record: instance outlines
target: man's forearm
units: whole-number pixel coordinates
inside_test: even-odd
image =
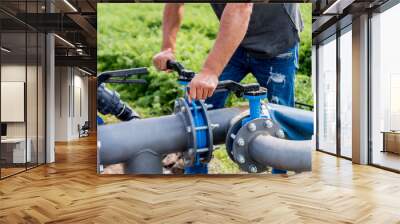
[[[165,50],[169,48],[173,51],[175,51],[177,33],[178,33],[183,16],[184,11],[184,7],[183,3],[167,3],[164,8],[163,21],[162,27],[163,33],[162,50]]]
[[[253,5],[252,3],[228,3],[225,8],[223,13],[221,17],[220,27],[215,43],[204,64],[202,72],[210,74],[214,74],[219,76],[237,48],[240,44],[244,37],[247,31],[252,11]]]

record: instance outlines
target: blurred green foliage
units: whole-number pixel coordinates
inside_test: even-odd
[[[161,42],[161,29],[163,4],[113,4],[103,3],[98,5],[98,72],[109,70],[139,67],[149,67],[150,75],[142,77],[149,82],[144,85],[109,85],[109,88],[117,90],[124,101],[145,117],[172,113],[173,102],[180,93],[176,80],[176,75],[156,71],[152,65],[152,57],[160,50]],[[176,56],[178,61],[182,62],[186,67],[197,72],[201,67],[207,54],[211,48],[218,29],[219,23],[209,4],[185,4],[185,17],[178,35]],[[311,4],[301,4],[301,10],[305,26],[304,30],[301,34],[301,41],[299,59],[300,67],[298,71],[296,83],[296,101],[312,105],[312,95],[310,78],[311,70]],[[228,99],[227,106],[235,105],[242,100],[232,96]],[[248,75],[243,82],[256,82],[252,76]]]

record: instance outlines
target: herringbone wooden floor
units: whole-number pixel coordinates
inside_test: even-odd
[[[95,138],[91,137],[80,141],[57,145],[57,163],[40,167],[7,179],[0,181],[0,223],[173,223],[375,223],[400,223],[400,175],[381,170],[373,167],[353,165],[348,161],[317,152],[313,155],[313,172],[290,176],[272,175],[213,176],[201,177],[167,177],[97,176],[96,171],[96,145]]]

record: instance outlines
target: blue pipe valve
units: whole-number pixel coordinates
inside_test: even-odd
[[[265,117],[267,116],[262,114],[261,101],[267,97],[267,92],[265,88],[260,87],[260,90],[251,92],[249,93],[245,93],[243,97],[248,100],[249,104],[249,109],[250,113],[249,117],[245,118],[242,122],[242,126],[243,126],[250,121],[258,118]],[[272,168],[272,174],[285,174],[288,172],[285,170],[283,170]]]
[[[265,99],[267,97],[266,92],[262,91],[262,93],[260,90],[260,93],[256,95],[257,94],[248,95],[250,94],[244,94],[244,96],[243,97],[248,100],[249,106],[249,117],[245,118],[242,122],[242,126],[243,126],[250,121],[259,118],[263,117],[266,115],[262,115],[261,108],[261,100]]]
[[[193,71],[185,69],[183,65],[175,61],[167,61],[167,68],[175,71],[179,74],[178,82],[182,87],[184,91],[185,101],[189,105],[192,118],[193,118],[193,122],[196,133],[195,132],[196,139],[194,143],[197,149],[202,149],[207,148],[211,151],[212,146],[211,133],[206,127],[210,128],[207,117],[207,105],[197,100],[188,101],[188,94],[187,87],[189,83],[195,75]],[[241,84],[228,79],[224,81],[220,81],[215,91],[222,90],[228,90],[234,92],[239,97],[243,96],[249,103],[250,116],[246,118],[242,121],[242,126],[248,122],[255,119],[268,116],[266,115],[262,115],[261,108],[261,100],[267,98],[267,89],[258,85],[260,84]],[[207,163],[202,163],[201,161],[204,156],[204,152],[196,152],[195,160],[192,166],[185,168],[185,174],[208,174],[208,168]],[[274,169],[273,168],[272,173],[287,173],[285,171]],[[212,152],[208,152],[208,156],[210,156]]]

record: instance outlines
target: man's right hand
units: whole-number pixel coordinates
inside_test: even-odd
[[[167,66],[167,61],[170,60],[175,60],[175,57],[173,52],[171,48],[169,48],[167,49],[162,51],[157,54],[153,57],[153,63],[157,70],[164,71],[168,71]]]

